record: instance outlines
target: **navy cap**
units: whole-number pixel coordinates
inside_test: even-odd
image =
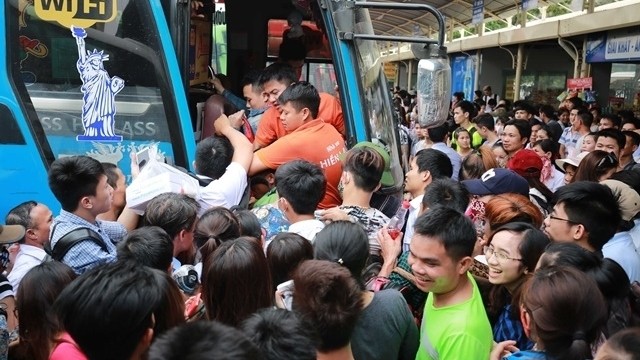
[[[477,195],[481,196],[488,195],[497,195],[507,193],[516,193],[529,197],[529,185],[526,179],[509,169],[495,168],[487,171],[478,179],[464,180],[462,183],[472,195]]]

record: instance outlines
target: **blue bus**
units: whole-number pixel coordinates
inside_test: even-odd
[[[366,4],[344,0],[325,2],[280,0],[260,2],[248,0],[228,0],[221,17],[220,0],[204,2],[202,9],[190,2],[163,0],[5,0],[0,7],[0,36],[6,40],[6,45],[0,49],[0,194],[0,216],[19,203],[30,199],[45,203],[57,214],[59,207],[47,184],[47,169],[56,158],[81,154],[118,165],[126,174],[130,166],[130,154],[157,143],[161,156],[171,163],[191,169],[197,137],[201,130],[195,103],[209,90],[202,86],[194,88],[189,81],[189,34],[193,24],[203,20],[210,23],[208,49],[216,49],[207,61],[215,66],[224,55],[229,79],[237,84],[244,72],[251,68],[261,68],[270,61],[268,50],[268,22],[273,19],[286,19],[294,11],[302,13],[306,21],[314,21],[322,31],[331,51],[331,59],[307,58],[304,75],[312,82],[336,81],[347,127],[349,145],[365,140],[377,139],[387,145],[392,155],[392,171],[397,184],[388,192],[400,192],[403,181],[396,120],[393,116],[391,100],[376,41],[388,41],[389,37],[374,35]],[[220,19],[227,23],[224,31],[214,28],[222,23]],[[418,43],[429,44],[432,40],[416,39]],[[345,14],[354,21],[344,22]]]

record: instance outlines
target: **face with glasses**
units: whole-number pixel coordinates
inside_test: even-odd
[[[513,284],[520,280],[525,273],[525,269],[522,263],[522,257],[519,250],[520,245],[522,241],[522,234],[506,230],[500,231],[494,234],[490,245],[484,247],[484,251],[489,269],[488,274],[488,278],[491,283],[496,285],[501,284],[509,287],[509,284]]]
[[[564,203],[559,203],[554,206],[553,210],[545,219],[543,223],[544,227],[544,232],[552,241],[565,242],[578,240],[582,237],[583,227],[577,223],[570,220],[564,208]]]

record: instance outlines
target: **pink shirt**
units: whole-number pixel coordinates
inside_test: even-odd
[[[89,360],[82,352],[79,347],[71,337],[68,333],[64,333],[57,339],[58,343],[53,350],[50,356],[49,360]]]

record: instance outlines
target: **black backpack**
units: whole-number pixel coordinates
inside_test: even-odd
[[[52,249],[49,241],[44,248],[47,255],[43,261],[51,261],[49,260],[61,261],[71,248],[82,241],[91,241],[98,245],[105,252],[109,252],[105,243],[101,236],[96,232],[86,227],[81,227],[71,231],[59,239]],[[56,226],[51,229],[51,237],[53,236]]]

